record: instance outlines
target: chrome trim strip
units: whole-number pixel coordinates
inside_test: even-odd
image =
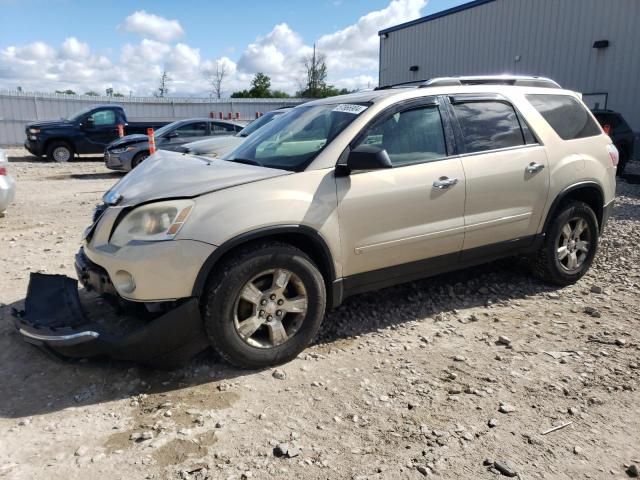
[[[423,240],[429,238],[440,238],[463,233],[466,228],[463,226],[453,228],[411,236],[377,243],[359,246],[355,248],[355,253],[360,254],[384,248],[387,248]]]
[[[485,221],[472,224],[465,226],[465,232],[469,232],[495,226],[500,225],[522,221],[527,219],[532,216],[532,212],[528,212],[526,213],[518,214]]]
[[[70,342],[77,343],[81,343],[92,340],[99,337],[99,333],[94,331],[87,331],[64,335],[48,335],[35,333],[21,328],[18,331],[24,336],[35,340],[53,343],[66,343]]]

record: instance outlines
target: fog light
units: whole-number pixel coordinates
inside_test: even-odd
[[[124,293],[130,294],[135,290],[136,286],[133,278],[131,274],[122,270],[120,270],[115,273],[114,283],[117,290]]]

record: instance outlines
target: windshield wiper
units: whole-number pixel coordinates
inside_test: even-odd
[[[257,160],[251,159],[237,158],[233,158],[235,159],[228,160],[230,161],[243,164],[258,166],[262,167],[263,165],[259,162]]]

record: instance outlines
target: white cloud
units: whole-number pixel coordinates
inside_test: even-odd
[[[126,31],[139,34],[145,37],[151,37],[161,41],[168,42],[176,39],[180,37],[184,34],[184,30],[177,20],[170,20],[154,14],[148,13],[143,10],[139,10],[127,17],[124,22],[119,28]]]
[[[117,51],[93,52],[89,45],[75,37],[68,37],[58,48],[39,41],[20,46],[10,46],[0,49],[0,88],[14,88],[20,85],[26,90],[47,91],[71,89],[80,93],[90,90],[102,92],[110,87],[124,94],[150,95],[156,92],[162,71],[166,69],[171,79],[169,86],[170,94],[205,96],[211,91],[210,79],[217,63],[226,67],[226,77],[222,87],[226,96],[234,91],[248,88],[254,74],[259,71],[271,76],[272,88],[293,93],[298,90],[304,77],[303,59],[312,52],[313,39],[306,39],[285,23],[275,25],[272,30],[245,47],[236,62],[232,57],[235,49],[225,48],[226,55],[219,58],[205,58],[200,49],[182,42],[174,43],[184,32],[178,21],[138,11],[128,17],[120,29],[139,33],[144,36],[138,43],[126,43]],[[377,32],[386,27],[418,17],[427,0],[394,0],[385,8],[365,15],[346,28],[321,36],[316,42],[318,51],[326,56],[330,83],[340,88],[356,89],[376,86],[377,80],[379,39]]]
[[[379,41],[378,32],[384,28],[401,23],[419,17],[421,11],[425,6],[428,0],[393,0],[388,7],[381,10],[371,12],[359,19],[356,23],[336,32],[321,36],[317,43],[317,49],[326,54],[328,71],[339,74],[344,72],[356,70],[365,70],[372,71],[377,70],[378,62]]]
[[[88,57],[90,53],[90,46],[86,43],[80,42],[77,38],[73,37],[68,37],[63,43],[60,49],[60,56],[72,59],[77,58],[79,59]]]

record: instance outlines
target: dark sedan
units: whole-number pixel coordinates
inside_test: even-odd
[[[202,118],[175,121],[157,130],[154,134],[156,149],[171,150],[176,150],[184,144],[209,137],[231,136],[242,130],[243,126],[240,122]],[[114,141],[107,146],[104,156],[106,167],[113,170],[122,171],[130,171],[150,156],[148,135],[129,135]]]

